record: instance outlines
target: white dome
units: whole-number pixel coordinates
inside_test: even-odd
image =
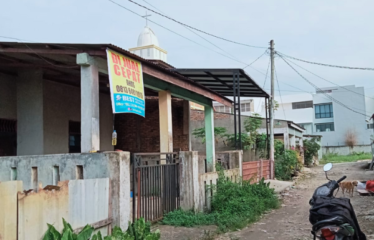
[[[140,34],[138,38],[137,47],[140,47],[152,45],[159,46],[158,40],[156,36],[152,30],[147,25]]]

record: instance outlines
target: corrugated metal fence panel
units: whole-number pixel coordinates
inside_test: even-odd
[[[104,220],[108,219],[109,215],[109,181],[108,177],[103,179],[93,179],[77,180],[69,181],[69,217],[70,223],[74,229],[81,227],[83,227],[87,224],[92,224]]]
[[[40,189],[37,193],[33,192],[28,194],[22,193],[18,193],[18,215],[19,227],[18,231],[19,235],[19,240],[37,239],[42,239],[47,229],[47,223],[54,225],[55,228],[60,231],[63,229],[62,218],[68,219],[68,181],[63,182],[59,182],[60,190],[51,190],[51,191]]]
[[[8,182],[0,182],[0,240],[17,240],[17,192],[23,190],[23,186],[22,181],[10,181]]]

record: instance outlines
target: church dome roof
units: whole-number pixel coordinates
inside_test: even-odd
[[[140,34],[138,38],[137,47],[140,47],[152,45],[159,46],[158,40],[155,34],[152,29],[150,29],[147,25]]]

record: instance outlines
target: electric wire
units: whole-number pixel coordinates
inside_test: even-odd
[[[269,61],[267,69],[265,76],[265,78],[264,83],[262,88],[264,89],[267,79],[267,77],[271,61],[270,57],[269,60]],[[257,108],[259,113],[260,111],[258,110],[262,110],[260,108],[261,101],[260,100]]]
[[[287,119],[284,107],[281,93],[278,79],[277,74],[276,68],[274,63],[274,67],[275,75],[276,79],[279,93],[281,103],[284,116],[286,120],[287,120]]]
[[[304,60],[294,57],[290,56],[280,52],[278,52],[278,55],[288,58],[290,58],[299,61],[311,64],[323,66],[328,67],[341,68],[345,69],[358,70],[365,70],[374,71],[374,68],[370,68],[364,67],[366,68],[360,67],[354,67],[344,66],[328,64],[315,62]]]
[[[168,19],[179,24],[187,27],[197,31],[215,38],[229,42],[236,44],[253,48],[268,48],[266,47],[251,45],[247,44],[238,42],[221,37],[218,36],[207,32],[191,26],[176,20],[170,17],[160,13],[149,8],[134,1],[130,0],[127,0],[130,2],[136,5],[152,12],[158,15]]]
[[[348,106],[336,99],[326,93],[321,89],[310,81],[298,71],[286,60],[285,59],[283,56],[279,55],[283,61],[297,73],[300,77],[306,81],[316,89],[326,96],[329,99],[334,102],[351,111],[364,116],[367,117],[368,117],[368,114],[367,116],[365,112],[365,114],[361,112],[355,110]]]
[[[216,53],[220,55],[225,57],[242,64],[244,65],[248,65],[248,67],[250,67],[255,70],[257,71],[259,71],[251,66],[251,65],[259,59],[259,58],[250,64],[244,62],[235,58],[229,56],[206,46],[195,41],[176,32],[152,20],[148,19],[149,22],[151,22],[156,25],[179,36],[200,46]],[[116,2],[112,0],[107,0],[118,6],[138,16],[143,18],[143,16]],[[263,52],[262,56],[264,54]]]
[[[190,28],[183,26],[183,27],[191,32],[197,36],[201,38],[205,41],[219,49],[223,52],[240,62],[241,62],[246,65],[243,69],[243,70],[249,66],[250,66],[254,63],[260,58],[262,57],[262,55],[259,57],[254,61],[250,64],[245,63],[240,60],[229,52],[225,50],[219,46],[205,38]],[[149,1],[143,0],[146,3],[155,9],[162,13],[164,13],[163,11],[148,2]],[[266,52],[265,50],[265,52],[264,55]]]
[[[301,66],[290,60],[287,61],[289,61],[300,68],[321,79],[335,85],[348,91],[364,97],[369,98],[374,100],[374,98],[366,96],[366,95],[356,92],[350,89],[343,86],[337,84],[318,75],[306,69]]]

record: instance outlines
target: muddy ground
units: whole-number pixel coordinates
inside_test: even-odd
[[[161,225],[155,226],[161,230],[162,238],[170,240],[176,239],[181,240],[207,240],[218,239],[222,240],[253,239],[301,240],[308,239],[312,239],[311,230],[311,225],[308,220],[309,214],[309,206],[308,202],[316,187],[326,183],[325,176],[321,166],[310,169],[310,173],[300,177],[297,181],[294,187],[282,193],[281,196],[283,202],[281,208],[270,212],[264,215],[260,221],[245,228],[239,231],[216,235],[216,226],[204,226],[196,228],[189,228],[166,226]],[[356,213],[361,228],[368,237],[368,239],[374,239],[374,208],[374,196],[359,196],[356,191],[353,197],[351,197],[351,201]],[[334,164],[333,168],[328,174],[331,179],[337,179],[346,174],[348,180],[367,180],[374,179],[374,172],[366,170],[368,166],[368,162],[358,162],[354,163],[350,163]],[[342,195],[340,190],[337,197]]]

